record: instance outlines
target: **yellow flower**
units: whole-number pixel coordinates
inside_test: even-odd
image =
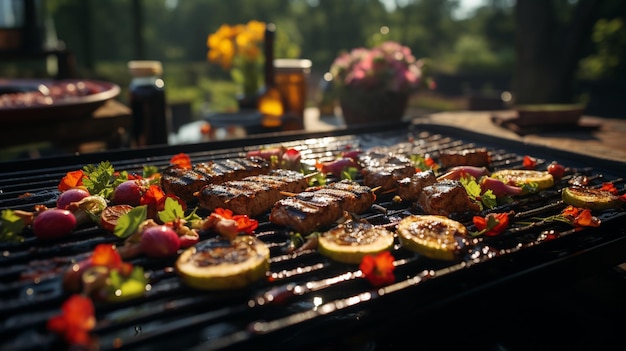
[[[262,55],[259,45],[264,40],[265,23],[251,19],[247,24],[239,24],[231,26],[227,24],[222,24],[215,33],[210,34],[207,39],[208,52],[207,57],[210,62],[219,64],[223,69],[227,70],[231,69],[237,57],[239,57],[245,62],[256,62]]]

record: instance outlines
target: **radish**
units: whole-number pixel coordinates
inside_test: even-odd
[[[157,225],[144,229],[141,236],[141,241],[140,243],[142,251],[146,256],[158,258],[168,257],[176,254],[179,249],[181,244],[180,239],[176,232],[171,228],[165,225]]]
[[[56,203],[56,207],[60,209],[66,209],[69,204],[73,202],[77,202],[90,195],[90,194],[87,190],[80,188],[71,188],[61,193],[57,199]]]
[[[52,208],[43,211],[36,215],[32,225],[33,231],[37,238],[42,239],[54,239],[63,237],[70,234],[76,226],[77,222],[76,218],[73,213],[67,210]]]

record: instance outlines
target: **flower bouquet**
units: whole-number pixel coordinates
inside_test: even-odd
[[[242,87],[240,102],[250,99],[254,100],[251,104],[256,108],[256,100],[253,99],[258,94],[262,79],[261,75],[263,60],[262,47],[266,24],[263,22],[252,20],[245,24],[240,24],[234,25],[222,24],[217,31],[209,35],[207,39],[207,45],[208,49],[207,58],[209,62],[218,64],[225,70],[230,71],[233,80]]]
[[[333,76],[333,84],[337,90],[345,122],[349,124],[358,124],[392,120],[402,120],[410,95],[423,86],[433,87],[434,83],[424,76],[424,60],[417,60],[409,48],[393,41],[387,41],[370,49],[362,48],[353,49],[338,56],[333,63],[330,71]]]

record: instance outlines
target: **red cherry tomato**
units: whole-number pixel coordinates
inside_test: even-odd
[[[561,165],[555,162],[552,162],[547,168],[548,173],[552,175],[555,180],[560,180],[563,176],[565,172],[565,168]]]

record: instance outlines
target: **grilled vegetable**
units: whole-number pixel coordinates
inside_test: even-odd
[[[224,290],[242,288],[264,277],[269,268],[269,259],[270,255],[269,248],[260,240],[251,236],[239,236],[232,241],[224,238],[214,238],[203,241],[192,247],[185,250],[176,261],[176,268],[183,281],[190,286],[202,290]]]
[[[599,189],[575,186],[567,187],[562,190],[562,198],[565,203],[577,207],[586,208],[599,211],[609,209],[619,209],[622,205],[622,201],[619,196],[615,195],[608,191]]]
[[[321,234],[318,239],[318,249],[321,254],[339,262],[353,264],[359,264],[365,255],[374,255],[380,252],[388,250],[392,248],[394,241],[394,234],[386,229],[380,227],[376,227],[366,222],[348,221],[339,225],[335,228]]]
[[[528,170],[508,169],[506,170],[502,170],[496,171],[491,174],[492,178],[498,179],[510,185],[521,186],[536,186],[536,191],[546,189],[552,187],[554,184],[554,177],[548,172],[544,171]],[[528,191],[526,189],[523,193]]]
[[[444,216],[434,215],[411,215],[401,220],[398,225],[397,230],[401,245],[407,249],[429,258],[444,260],[452,260],[456,259],[461,248],[465,246],[465,237],[467,234],[467,230],[463,224]]]

